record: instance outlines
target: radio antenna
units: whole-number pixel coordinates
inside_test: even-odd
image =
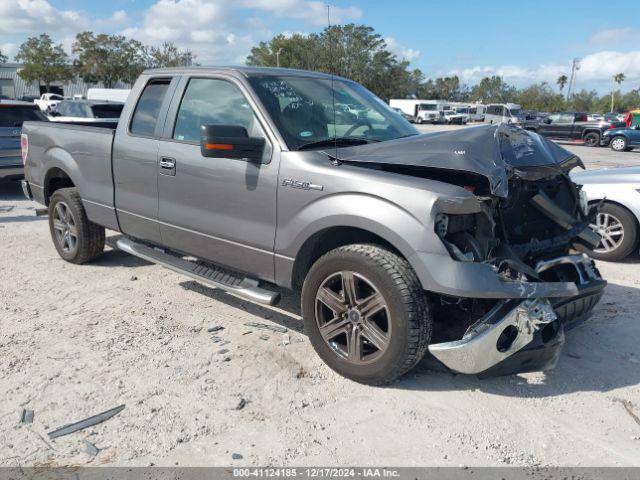
[[[333,113],[333,125],[334,145],[334,149],[335,153],[333,161],[337,164],[339,162],[338,155],[336,115],[335,95],[334,76],[333,57],[331,21],[330,18],[330,6],[331,5],[327,4],[327,21],[328,27],[327,31],[329,44],[329,60],[331,80],[332,103]]]

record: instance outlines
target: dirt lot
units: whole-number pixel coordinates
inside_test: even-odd
[[[124,254],[109,250],[92,265],[76,266],[61,261],[51,244],[46,220],[34,215],[35,204],[24,199],[16,186],[0,185],[0,316],[0,392],[0,465],[230,465],[256,464],[263,465],[640,465],[640,425],[631,414],[640,415],[640,273],[638,256],[620,264],[598,264],[610,284],[592,320],[569,333],[560,363],[554,371],[484,380],[432,371],[426,363],[388,388],[365,387],[343,379],[322,365],[301,330],[297,296],[286,292],[280,308],[272,309],[250,304]],[[47,431],[122,404],[127,404],[123,412],[99,426],[53,440],[46,439]],[[599,164],[640,163],[640,153],[615,154],[609,150],[574,147],[592,167]],[[244,326],[248,321],[288,327],[286,334]],[[36,412],[32,425],[18,422],[23,407]],[[97,455],[90,454],[85,440],[99,448]],[[216,325],[225,328],[212,334],[206,330]]]

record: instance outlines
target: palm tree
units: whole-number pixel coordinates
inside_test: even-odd
[[[617,84],[618,84],[619,87],[621,84],[625,79],[626,78],[624,73],[618,73],[613,76],[613,82]],[[611,97],[611,110],[609,111],[613,112],[614,108],[614,104],[615,86],[612,88]]]
[[[559,76],[556,82],[559,88],[561,95],[563,90],[563,89],[566,84],[568,80],[568,78],[567,76],[563,74],[564,75]]]

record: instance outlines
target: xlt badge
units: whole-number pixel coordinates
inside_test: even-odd
[[[313,184],[308,182],[304,182],[291,179],[284,179],[281,186],[287,186],[293,188],[304,190],[317,190],[322,191],[324,186]]]

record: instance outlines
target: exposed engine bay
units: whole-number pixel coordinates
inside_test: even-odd
[[[434,230],[455,262],[489,266],[504,288],[512,292],[504,298],[489,298],[484,294],[479,298],[430,292],[436,327],[429,349],[432,355],[450,369],[462,373],[493,375],[549,369],[556,365],[564,340],[565,326],[587,318],[602,295],[605,284],[593,262],[582,252],[597,245],[601,238],[588,227],[596,215],[597,207],[589,207],[579,186],[571,181],[568,174],[571,169],[584,166],[579,158],[552,142],[513,126],[470,128],[458,136],[458,132],[432,135],[427,139],[416,139],[412,149],[404,145],[402,160],[396,160],[388,155],[389,146],[367,149],[367,155],[344,156],[344,161],[357,163],[378,162],[376,167],[387,171],[455,184],[472,193],[476,200],[475,209],[434,208]]]

